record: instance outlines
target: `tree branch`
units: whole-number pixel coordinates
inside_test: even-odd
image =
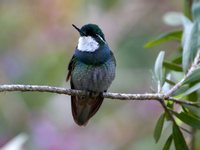
[[[200,108],[200,103],[198,102],[193,102],[186,100],[181,99],[172,97],[169,97],[168,100],[171,101],[172,101],[178,104],[184,104],[192,106],[199,108]]]
[[[30,85],[12,84],[8,85],[4,84],[6,85],[0,85],[0,92],[14,92],[18,91],[25,92],[45,92],[52,93],[69,95],[78,96],[83,96],[89,94],[87,91],[83,91],[77,90],[67,89],[62,87],[58,87],[43,85]],[[107,93],[103,93],[104,98],[114,99],[123,100],[157,100],[161,101],[165,100],[168,101],[172,101],[178,104],[183,104],[190,105],[196,107],[200,107],[200,103],[197,103],[179,99],[178,98],[170,97],[166,97],[166,95],[162,94],[149,93],[143,94],[133,94],[119,93],[115,93],[105,92]]]
[[[199,65],[200,53],[200,49],[198,49],[196,56],[193,63],[186,74],[182,79],[183,80],[181,80],[170,89],[166,94],[167,98],[168,97],[172,94],[183,85],[184,81],[190,76],[197,67],[198,63]]]
[[[4,84],[6,85],[0,85],[0,92],[13,92],[17,91],[26,92],[32,91],[30,92],[42,92],[55,93],[59,94],[72,95],[81,96],[89,94],[87,91],[76,90],[68,89],[62,87],[58,87],[43,85],[30,85],[12,84],[8,85]],[[165,95],[159,94],[150,93],[144,94],[135,94],[117,93],[112,93],[106,92],[108,93],[103,93],[103,96],[106,98],[114,99],[127,100],[158,100],[163,99],[163,96]]]

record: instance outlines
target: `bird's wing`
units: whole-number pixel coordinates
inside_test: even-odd
[[[110,49],[111,60],[112,58],[116,67],[116,60],[112,51]]]
[[[104,98],[102,97],[102,93],[101,93],[96,97],[92,98],[83,96],[71,96],[71,100],[72,114],[75,121],[78,125],[83,126],[81,125],[86,125],[88,121],[98,110],[102,103]],[[73,81],[72,83],[71,75],[76,65],[76,58],[77,57],[73,56],[68,66],[68,74],[66,79],[68,82],[69,78],[70,80],[71,89],[77,89],[74,86]]]
[[[76,59],[77,58],[73,55],[69,63],[68,68],[68,74],[66,78],[66,82],[67,81],[70,79],[72,71],[74,70]]]
[[[91,98],[93,97],[83,96],[71,96],[71,100],[72,114],[75,122],[80,126],[85,126],[90,118],[97,112],[100,107],[102,103],[104,98],[103,97],[101,92],[97,97]],[[72,85],[73,87],[73,84]]]

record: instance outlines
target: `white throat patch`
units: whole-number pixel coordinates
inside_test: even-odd
[[[90,36],[81,36],[79,39],[78,43],[78,47],[77,47],[79,51],[92,52],[93,52],[99,48],[99,44]]]

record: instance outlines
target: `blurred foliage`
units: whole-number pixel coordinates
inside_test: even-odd
[[[120,36],[121,39],[119,41],[117,45],[118,50],[117,50],[116,54],[123,60],[122,63],[119,64],[119,67],[128,68],[133,68],[137,69],[143,67],[141,68],[147,67],[145,68],[150,68],[152,65],[152,60],[150,59],[140,59],[143,58],[151,58],[153,57],[153,53],[150,51],[146,51],[144,54],[143,44],[147,41],[148,37],[148,31],[141,33],[140,30],[136,30],[130,30],[126,31],[125,29],[125,33]],[[136,56],[138,57],[133,57]]]
[[[181,18],[183,27],[183,33],[180,37],[181,31],[175,32],[169,32],[161,35],[146,44],[146,47],[151,47],[162,43],[167,42],[172,39],[180,41],[177,51],[179,52],[173,60],[167,60],[167,63],[163,61],[163,52],[161,51],[158,56],[156,60],[154,73],[158,89],[159,92],[163,93],[171,89],[165,86],[161,86],[161,77],[165,75],[164,81],[173,87],[175,83],[180,83],[180,87],[175,91],[176,98],[183,98],[193,102],[199,102],[199,91],[200,87],[199,80],[199,60],[198,56],[200,51],[199,48],[200,42],[199,44],[200,27],[199,29],[200,21],[200,1],[198,0],[191,1],[185,0],[185,7],[184,14],[178,16]],[[182,104],[181,107],[173,107],[173,104],[167,105],[167,109],[169,110],[164,113],[168,114],[172,113],[175,118],[175,121],[172,117],[168,118],[166,115],[165,117],[167,121],[171,120],[173,124],[172,131],[172,137],[167,139],[163,149],[170,149],[172,142],[170,141],[174,141],[174,145],[177,150],[188,150],[190,145],[190,149],[194,150],[199,148],[196,143],[199,143],[199,139],[195,136],[198,134],[200,127],[200,119],[199,114],[200,110],[193,107],[187,106]],[[158,139],[159,141],[161,131],[164,124],[163,119],[159,118],[154,133],[154,137],[157,143]],[[188,136],[184,136],[181,127],[179,127],[186,123],[191,131],[190,133],[192,137],[190,141],[186,141]],[[163,69],[168,70],[164,72]],[[174,78],[167,78],[169,76]],[[179,76],[181,73],[182,77]]]
[[[96,5],[97,5],[105,11],[109,11],[110,10],[117,5],[120,1],[121,0],[100,0],[102,1],[96,0],[87,0],[89,4],[90,3],[96,3]]]
[[[63,73],[63,68],[67,68],[65,64],[65,61],[66,57],[64,53],[60,53],[52,52],[54,53],[47,54],[45,57],[49,58],[44,60],[44,56],[41,57],[37,59],[37,62],[33,62],[35,63],[29,65],[29,67],[30,69],[27,68],[22,76],[21,75],[19,80],[18,78],[18,82],[22,83],[31,84],[38,84],[44,85],[47,83],[49,84],[47,85],[52,85],[56,86],[57,83],[61,83],[62,82],[64,78],[63,77],[64,71]],[[37,107],[41,106],[46,103],[51,95],[49,94],[28,93],[27,93],[23,93],[22,96],[22,97],[28,105],[30,107]]]

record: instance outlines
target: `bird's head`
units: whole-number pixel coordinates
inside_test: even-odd
[[[73,24],[71,25],[80,33],[80,37],[78,43],[78,50],[83,51],[93,52],[98,49],[100,45],[106,44],[105,38],[103,33],[101,29],[95,24],[87,24],[83,26],[80,28],[79,28]]]

